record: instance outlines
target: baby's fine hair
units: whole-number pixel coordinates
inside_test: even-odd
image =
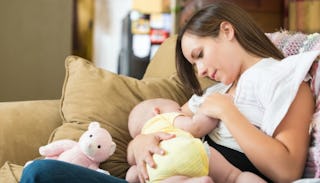
[[[154,98],[152,99],[148,99],[143,101],[139,103],[133,108],[129,114],[128,119],[128,127],[130,135],[134,138],[137,135],[141,133],[141,130],[144,124],[153,116],[151,115],[153,108],[158,107],[164,107],[169,104],[174,104],[179,105],[174,101],[169,99],[161,98]]]

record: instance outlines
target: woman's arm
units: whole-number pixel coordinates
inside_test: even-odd
[[[303,83],[300,87],[295,99],[291,105],[287,114],[277,128],[273,136],[271,137],[265,134],[250,123],[239,111],[227,95],[216,94],[207,98],[200,110],[211,117],[217,117],[224,121],[228,129],[250,160],[260,171],[271,179],[276,182],[291,182],[301,177],[306,159],[310,139],[309,132],[309,127],[314,109],[314,103],[311,91],[307,84]]]
[[[137,165],[137,170],[138,168],[140,182],[145,182],[145,180],[148,180],[148,174],[146,168],[146,164],[147,164],[151,167],[156,167],[156,165],[152,157],[153,154],[165,155],[165,151],[159,147],[159,145],[160,141],[169,139],[175,137],[173,136],[175,135],[166,133],[160,132],[157,133],[149,134],[141,134],[136,136],[129,144],[127,149],[128,151],[128,159],[133,160],[135,160],[135,164]]]

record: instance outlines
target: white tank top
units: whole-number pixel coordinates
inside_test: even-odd
[[[241,113],[255,126],[271,137],[275,130],[287,112],[291,104],[295,97],[301,83],[306,77],[313,62],[320,53],[320,51],[311,51],[292,56],[290,56],[280,61],[270,58],[265,58],[260,61],[245,71],[239,79],[235,93],[234,102]],[[243,152],[222,121],[221,121],[216,129],[215,129],[208,135],[212,140],[218,144]],[[219,83],[208,88],[202,96],[193,95],[188,102],[190,110],[195,113],[197,109],[204,100],[205,97],[211,93],[215,92],[226,93],[231,85],[227,86],[221,83]]]

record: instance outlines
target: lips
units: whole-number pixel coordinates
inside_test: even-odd
[[[216,80],[215,77],[215,76],[217,72],[217,70],[216,70],[212,73],[211,73],[209,77],[211,78],[209,79]]]

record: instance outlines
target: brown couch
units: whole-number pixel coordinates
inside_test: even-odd
[[[0,168],[0,183],[9,183],[18,182],[21,176],[22,168],[25,162],[39,157],[38,147],[54,140],[66,138],[77,140],[86,128],[90,121],[99,121],[112,135],[117,145],[115,154],[100,166],[107,170],[113,175],[123,178],[128,167],[126,160],[126,146],[131,139],[128,133],[127,124],[127,116],[132,107],[140,101],[149,98],[161,97],[170,98],[175,100],[182,104],[190,97],[191,93],[183,90],[182,86],[177,78],[174,64],[175,36],[167,40],[160,48],[151,61],[142,80],[132,78],[115,74],[105,70],[97,68],[91,62],[75,56],[71,56],[66,59],[66,75],[61,99],[53,100],[28,101],[14,102],[0,102]],[[204,87],[213,82],[208,80],[203,80]]]
[[[109,131],[117,145],[116,153],[105,162],[101,164],[101,168],[107,170],[113,175],[123,178],[128,167],[126,160],[126,148],[128,143],[131,139],[128,133],[127,124],[127,116],[132,107],[141,101],[149,98],[162,97],[174,99],[181,104],[185,103],[191,95],[190,91],[185,91],[182,86],[177,77],[174,62],[175,41],[177,37],[173,36],[165,41],[151,61],[142,80],[132,78],[115,74],[105,70],[96,67],[91,62],[75,56],[71,56],[66,59],[66,74],[61,98],[56,100],[29,101],[15,102],[0,102],[0,168],[0,183],[9,183],[18,182],[20,178],[23,166],[25,162],[39,157],[38,149],[40,146],[52,141],[65,138],[76,140],[84,132],[91,121],[99,121],[103,127]],[[201,83],[204,88],[214,83],[207,79],[201,79]]]

